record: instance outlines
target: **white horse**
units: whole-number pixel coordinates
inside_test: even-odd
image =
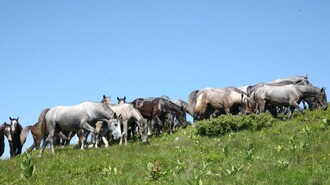
[[[54,140],[54,136],[62,130],[77,131],[81,129],[86,130],[95,134],[95,125],[97,121],[102,121],[107,123],[108,128],[116,135],[120,135],[113,132],[118,132],[117,127],[120,127],[120,123],[118,118],[116,118],[115,114],[111,108],[101,103],[91,102],[86,102],[73,106],[58,106],[51,109],[44,115],[45,119],[41,125],[46,126],[49,133],[40,151],[39,156],[42,155],[47,144],[50,144],[52,154],[55,154],[54,146],[53,144]],[[80,148],[83,149],[84,145]],[[95,143],[95,137],[93,140]]]
[[[115,104],[111,104],[111,100],[110,97],[104,96],[101,102],[110,107],[117,115],[120,115],[122,126],[123,124],[123,131],[120,139],[120,143],[119,144],[121,145],[124,138],[125,145],[127,144],[128,126],[133,125],[131,124],[137,123],[141,137],[141,139],[143,143],[147,143],[148,131],[148,126],[146,122],[141,114],[139,110],[135,109],[132,104],[127,103]]]

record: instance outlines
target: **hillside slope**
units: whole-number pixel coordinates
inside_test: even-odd
[[[56,156],[50,155],[50,150],[46,149],[45,153],[41,158],[37,158],[37,151],[33,152],[30,157],[25,155],[12,159],[0,161],[0,184],[20,184],[24,183],[37,184],[330,184],[330,114],[329,110],[325,111],[318,110],[313,112],[307,112],[309,121],[304,121],[300,113],[295,113],[293,121],[283,121],[276,119],[271,127],[266,128],[256,131],[248,129],[237,132],[231,132],[221,136],[207,137],[197,135],[195,127],[190,126],[186,129],[180,129],[172,135],[165,134],[160,137],[149,138],[149,144],[145,145],[141,143],[139,139],[131,140],[127,146],[121,146],[114,144],[108,148],[87,149],[82,151],[72,146],[65,148],[56,148]],[[32,170],[34,166],[34,172],[31,176],[28,169]],[[29,160],[31,168],[27,167]],[[21,176],[24,171],[26,175]]]

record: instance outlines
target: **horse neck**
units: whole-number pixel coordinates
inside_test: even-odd
[[[137,109],[134,108],[130,110],[135,121],[139,122],[142,118],[143,121],[143,116],[142,115]]]
[[[0,128],[0,136],[3,137],[4,133],[5,126],[3,125],[1,125]]]
[[[316,87],[312,86],[300,85],[296,85],[296,86],[303,95],[304,96],[312,96],[317,94],[320,93],[320,89]]]
[[[113,117],[114,113],[114,111],[110,108],[111,107],[107,105],[102,103],[100,107],[98,107],[96,112],[94,113],[99,114],[97,115],[103,118],[111,119]]]
[[[178,117],[181,113],[181,111],[179,106],[169,101],[167,101],[166,104],[165,109],[171,113],[173,113],[177,115]]]

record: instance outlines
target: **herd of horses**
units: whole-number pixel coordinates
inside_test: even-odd
[[[128,137],[132,134],[138,134],[143,143],[147,143],[148,137],[153,130],[157,136],[161,133],[166,122],[168,125],[168,132],[171,133],[177,126],[187,127],[186,113],[191,115],[194,120],[200,120],[214,118],[222,114],[232,114],[236,115],[243,114],[261,113],[269,111],[275,118],[281,110],[284,115],[284,119],[292,119],[295,108],[304,115],[304,119],[308,120],[305,111],[307,103],[310,110],[314,110],[319,107],[326,111],[328,105],[325,88],[318,88],[311,84],[306,76],[294,76],[278,79],[270,82],[240,87],[212,88],[209,87],[192,91],[188,97],[188,102],[179,99],[172,101],[166,96],[147,98],[137,98],[131,102],[126,102],[126,97],[122,98],[117,97],[118,103],[114,105],[109,96],[103,95],[101,102],[84,102],[80,104],[72,106],[58,106],[51,108],[47,108],[41,111],[38,121],[33,125],[27,126],[23,129],[19,122],[19,118],[10,118],[10,124],[4,123],[0,128],[0,157],[4,152],[5,144],[4,140],[6,136],[10,146],[10,156],[13,157],[19,155],[30,131],[33,138],[33,143],[28,149],[29,153],[30,151],[41,148],[38,156],[42,155],[47,145],[50,145],[51,153],[55,154],[55,149],[54,145],[61,145],[69,144],[72,137],[76,134],[82,150],[87,142],[87,138],[91,136],[91,142],[94,147],[98,147],[102,141],[107,147],[109,142],[118,139],[120,145],[124,143],[126,146]],[[299,105],[302,101],[304,105],[303,109]]]

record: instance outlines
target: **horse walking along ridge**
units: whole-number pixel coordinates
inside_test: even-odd
[[[102,103],[92,102],[84,102],[78,105],[70,106],[58,106],[50,109],[45,115],[44,120],[41,124],[45,124],[48,130],[48,135],[40,150],[39,155],[40,156],[42,155],[47,144],[50,144],[52,154],[55,154],[55,151],[53,143],[54,141],[54,136],[60,131],[58,128],[65,130],[73,131],[77,131],[83,129],[90,132],[94,134],[93,141],[93,145],[97,141],[95,135],[95,125],[97,121],[102,121],[106,123],[109,129],[115,137],[119,137],[120,133],[120,128],[119,121],[112,109]],[[83,149],[83,145],[82,143],[81,149]],[[83,141],[80,142],[83,143],[85,142]]]
[[[41,111],[38,121],[33,125],[28,125],[23,129],[19,122],[19,118],[10,118],[10,124],[2,124],[0,131],[0,155],[4,154],[5,138],[6,135],[10,148],[10,156],[13,157],[19,155],[30,130],[33,138],[33,143],[28,149],[29,152],[42,146],[39,152],[40,157],[43,153],[46,147],[49,143],[52,155],[55,153],[54,144],[61,143],[69,143],[73,135],[77,134],[81,145],[80,148],[83,149],[89,135],[91,135],[92,144],[96,147],[103,141],[106,147],[111,139],[119,139],[119,144],[126,144],[130,133],[138,133],[142,142],[147,144],[149,133],[155,130],[156,136],[161,134],[163,129],[164,124],[168,123],[168,133],[172,133],[176,126],[187,127],[187,121],[186,114],[191,115],[194,120],[201,120],[214,118],[222,114],[232,114],[236,115],[247,114],[256,114],[268,111],[275,117],[280,113],[283,113],[283,119],[293,119],[293,110],[297,110],[302,113],[306,121],[308,118],[304,109],[306,109],[306,102],[310,111],[320,108],[326,110],[328,105],[325,87],[319,88],[313,85],[309,80],[307,76],[291,76],[293,77],[281,78],[265,83],[257,83],[253,85],[247,85],[240,87],[233,87],[231,86],[223,88],[207,87],[197,90],[192,91],[188,96],[188,102],[178,99],[171,101],[169,97],[165,95],[158,97],[140,98],[136,98],[131,102],[126,102],[126,95],[122,98],[117,97],[118,104],[112,104],[110,96],[103,95],[101,102],[84,102],[77,105],[69,106],[58,106],[51,108],[47,108]],[[304,108],[298,106],[302,101]]]

